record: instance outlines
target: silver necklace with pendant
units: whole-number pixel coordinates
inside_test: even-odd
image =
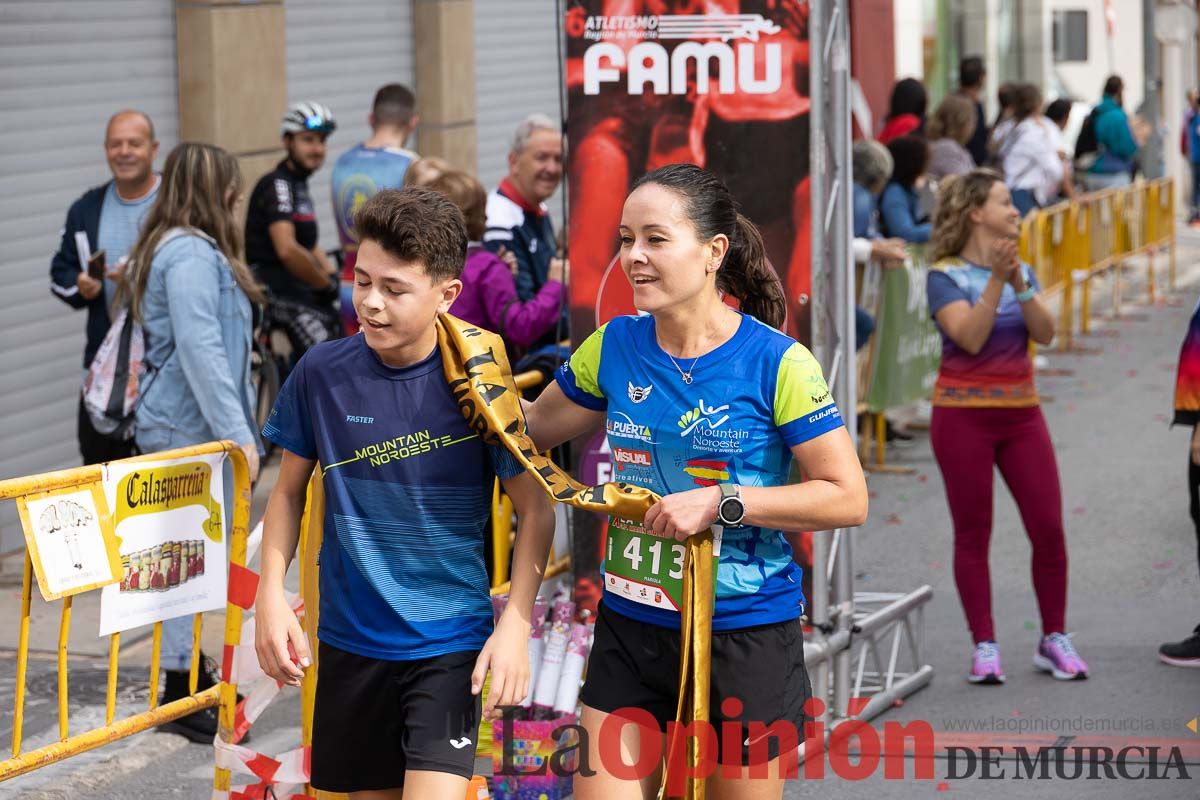
[[[696,357],[691,366],[686,372],[684,372],[672,355],[668,352],[666,353],[679,372],[682,380],[685,384],[690,385],[693,381],[692,374],[701,356]]]

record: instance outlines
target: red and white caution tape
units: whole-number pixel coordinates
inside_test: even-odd
[[[236,707],[232,743],[214,737],[215,766],[236,775],[246,775],[257,779],[258,783],[235,785],[228,791],[213,791],[212,800],[314,800],[306,794],[297,794],[309,780],[311,747],[299,747],[274,758],[238,744],[255,721],[281,692],[282,684],[264,673],[259,664],[255,647],[255,618],[248,614],[242,625],[239,646],[226,646],[222,662],[222,680],[237,685],[245,697]],[[258,574],[248,568],[231,565],[229,584],[229,601],[251,612],[259,578]],[[298,594],[285,593],[289,604],[298,617],[302,617],[304,610],[303,601]]]

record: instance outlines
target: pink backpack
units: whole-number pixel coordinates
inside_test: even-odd
[[[153,367],[145,363],[145,335],[141,324],[134,320],[127,309],[122,309],[111,325],[88,369],[82,388],[85,409],[95,430],[109,437],[124,441],[134,436],[134,418],[142,396],[152,383],[162,365]],[[155,254],[171,240],[187,235],[199,235],[212,242],[200,232],[181,228],[173,228],[164,234],[155,248]],[[164,365],[173,353],[173,347],[164,360]]]

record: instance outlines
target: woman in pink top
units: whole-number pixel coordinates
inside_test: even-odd
[[[1039,298],[1036,276],[1017,254],[1020,216],[999,173],[981,169],[942,182],[928,255],[932,264],[927,277],[928,306],[943,340],[943,356],[934,390],[930,440],[943,480],[953,526],[954,578],[975,647],[968,681],[979,685],[1005,682],[994,626],[988,556],[993,530],[993,486],[997,470],[1012,493],[1031,544],[1031,575],[1044,632],[1033,655],[1033,665],[1062,681],[1088,678],[1088,666],[1076,651],[1065,628],[1068,565],[1059,477],[1054,447],[1040,409],[1028,341],[1047,346],[1054,337],[1055,320]]]
[[[480,243],[485,226],[486,192],[479,182],[464,172],[450,170],[427,184],[427,188],[444,194],[463,211],[470,243],[462,276],[463,289],[450,311],[454,316],[501,335],[510,346],[510,350],[524,350],[557,325],[561,305],[564,300],[564,259],[551,260],[549,279],[534,297],[523,303],[519,301],[511,268],[494,254],[484,249]]]

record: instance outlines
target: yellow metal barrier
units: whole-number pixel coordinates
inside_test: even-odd
[[[57,658],[58,719],[60,741],[28,752],[22,752],[22,745],[32,589],[32,560],[27,550],[24,565],[13,726],[12,757],[0,763],[1,782],[207,708],[220,706],[218,735],[227,742],[232,739],[237,686],[224,683],[197,693],[202,614],[194,615],[192,655],[189,680],[190,696],[159,707],[158,688],[162,622],[154,624],[149,683],[149,709],[115,722],[120,633],[110,635],[105,717],[106,725],[70,736],[68,710],[68,640],[71,618],[72,596],[62,598]],[[134,463],[226,452],[232,461],[234,483],[232,521],[229,543],[228,563],[245,566],[251,495],[249,471],[244,454],[235,443],[223,441],[135,457],[112,463]],[[102,466],[94,465],[0,481],[0,500],[14,499],[41,492],[96,486],[102,481]],[[225,647],[236,647],[240,641],[242,609],[227,602],[225,618]],[[217,769],[214,778],[214,789],[229,790],[229,771]]]
[[[1021,223],[1020,256],[1031,265],[1045,294],[1061,294],[1061,312],[1059,316],[1059,348],[1066,350],[1073,349],[1076,326],[1083,335],[1090,333],[1092,278],[1111,270],[1113,277],[1113,314],[1119,318],[1123,299],[1121,265],[1129,258],[1147,255],[1147,291],[1150,302],[1155,302],[1158,287],[1154,255],[1165,249],[1169,256],[1168,285],[1173,292],[1176,280],[1175,191],[1172,179],[1163,178],[1126,187],[1084,194],[1073,200],[1033,211]]]

